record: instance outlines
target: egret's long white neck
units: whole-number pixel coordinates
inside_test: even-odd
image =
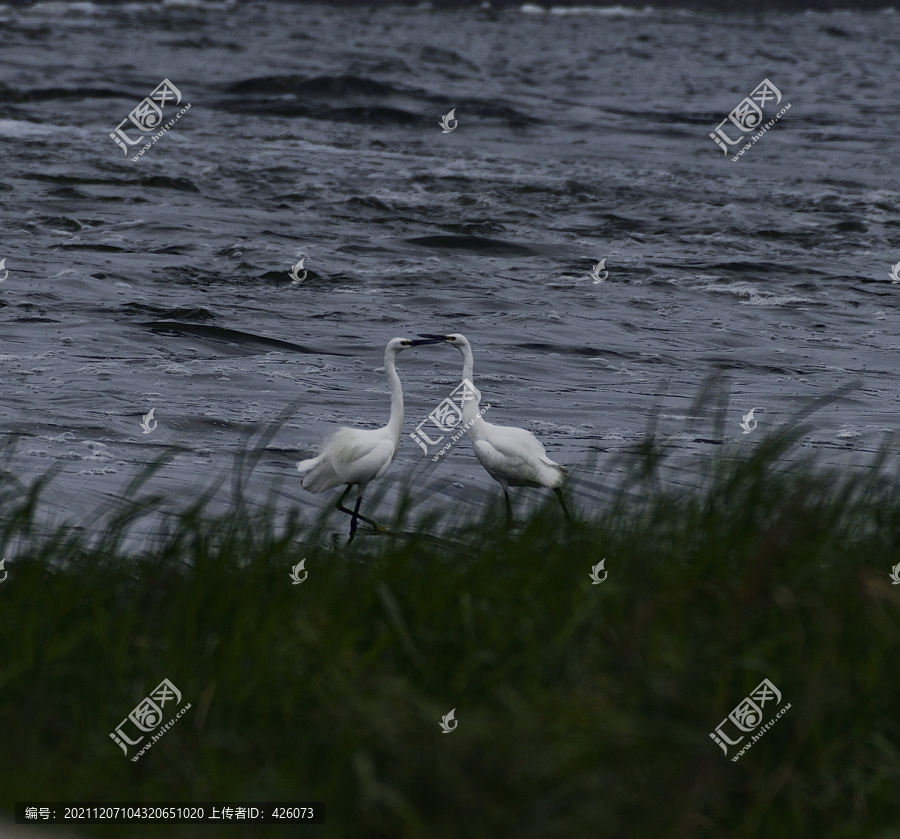
[[[471,346],[467,343],[460,345],[460,349],[463,355],[464,363],[462,377],[463,379],[467,379],[474,384],[473,379],[474,360]]]
[[[467,343],[458,345],[463,356],[464,362],[462,374],[462,379],[467,380],[474,385],[473,376],[474,360],[471,346]],[[463,422],[468,423],[478,415],[478,405],[474,399],[465,400],[463,407]]]
[[[391,408],[389,421],[387,425],[388,432],[397,440],[398,447],[401,436],[404,414],[404,408],[402,386],[396,367],[396,351],[386,350],[385,355],[385,366],[390,385],[391,395]]]

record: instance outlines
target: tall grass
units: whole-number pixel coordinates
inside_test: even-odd
[[[0,477],[0,553],[16,545],[0,595],[0,805],[10,810],[15,800],[323,800],[328,812],[320,836],[398,839],[535,839],[701,837],[900,837],[895,796],[900,773],[900,586],[892,586],[888,570],[900,561],[900,492],[883,456],[867,470],[837,473],[798,459],[784,466],[797,432],[764,439],[749,457],[720,456],[708,464],[706,485],[677,493],[655,478],[665,451],[649,439],[629,479],[610,503],[577,511],[575,526],[566,527],[553,497],[508,533],[499,503],[472,516],[419,514],[411,494],[401,499],[391,535],[332,540],[331,530],[347,521],[276,516],[273,503],[250,508],[238,481],[227,515],[210,514],[206,497],[165,516],[147,550],[131,556],[124,548],[130,528],[165,505],[136,481],[118,507],[85,531],[62,524],[40,532],[35,523],[46,481],[22,487],[7,470]],[[136,764],[124,756],[108,734],[163,677],[176,684],[193,708]],[[775,683],[792,709],[736,764],[723,755],[708,734],[764,677]],[[209,836],[206,826],[84,827],[95,836]],[[216,836],[296,836],[298,827],[217,828]],[[303,585],[292,585],[288,570],[304,557],[309,574]],[[605,557],[608,578],[593,586],[588,571]],[[438,722],[454,707],[459,728],[443,735]]]

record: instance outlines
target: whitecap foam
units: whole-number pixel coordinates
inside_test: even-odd
[[[575,7],[551,7],[550,13],[559,16],[573,16],[594,15],[608,17],[644,17],[653,14],[653,7],[649,6],[639,9],[620,6],[577,6]]]
[[[41,2],[37,2],[28,8],[29,14],[45,14],[55,16],[83,16],[95,15],[103,11],[103,7],[86,0],[79,0],[79,2],[62,2],[58,0],[45,0]]]
[[[48,130],[69,131],[61,126],[45,123],[37,123],[23,120],[5,119],[0,119],[0,137],[19,138],[37,137],[46,138]]]
[[[564,7],[554,6],[549,8],[536,4],[526,3],[518,10],[524,14],[549,14],[561,17],[590,15],[608,17],[643,17],[651,15],[654,10],[652,6],[646,6],[642,9],[619,6],[582,6]]]
[[[811,304],[816,302],[811,298],[795,295],[784,295],[761,290],[746,282],[737,282],[728,284],[716,283],[710,283],[700,287],[700,291],[708,291],[716,293],[727,293],[742,298],[742,302],[749,305],[764,306],[777,306]]]

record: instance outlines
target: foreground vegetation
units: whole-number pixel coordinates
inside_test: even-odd
[[[577,525],[568,529],[553,498],[512,533],[503,531],[500,505],[465,523],[417,520],[414,506],[403,504],[392,529],[404,536],[359,537],[352,545],[335,544],[324,521],[311,525],[245,507],[238,492],[227,516],[211,517],[202,500],[174,518],[142,556],[125,556],[125,533],[155,505],[136,486],[101,535],[62,527],[40,536],[35,527],[43,486],[21,487],[7,471],[0,486],[0,557],[13,542],[21,546],[0,589],[0,807],[11,813],[15,800],[324,800],[328,823],[311,827],[83,827],[82,836],[268,836],[383,837],[387,839],[538,839],[700,837],[900,837],[895,793],[900,774],[900,591],[888,574],[900,560],[900,496],[897,478],[878,464],[856,474],[837,474],[784,458],[792,439],[783,435],[760,443],[752,457],[711,462],[706,485],[692,493],[670,491],[656,479],[660,451],[649,442],[631,479],[611,504],[577,513]],[[179,687],[192,709],[137,763],[125,757],[108,734],[164,677]],[[776,685],[791,708],[739,762],[730,762],[708,735],[764,677]],[[304,557],[308,578],[294,586],[288,571]],[[459,727],[444,735],[439,720],[454,707]],[[605,557],[606,581],[594,586],[588,572]]]

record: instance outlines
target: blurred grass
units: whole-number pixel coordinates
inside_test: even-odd
[[[9,556],[7,581],[0,586],[0,806],[11,812],[15,800],[323,800],[328,810],[325,827],[219,827],[215,836],[254,835],[445,839],[572,839],[576,837],[900,837],[894,791],[900,776],[900,668],[900,592],[887,575],[900,558],[900,491],[884,454],[868,469],[839,474],[786,455],[800,432],[763,439],[749,457],[720,456],[708,465],[708,483],[695,491],[671,490],[655,477],[666,451],[649,439],[629,480],[609,504],[579,511],[577,527],[567,528],[552,497],[513,533],[505,532],[499,503],[470,520],[419,518],[408,496],[392,528],[421,536],[360,536],[350,547],[328,538],[331,524],[345,532],[345,517],[308,524],[245,505],[239,490],[227,515],[209,515],[206,496],[172,516],[143,555],[125,555],[128,528],[162,506],[159,496],[140,496],[144,475],[96,532],[60,525],[48,533],[34,527],[45,483],[22,487],[8,470],[0,474],[0,554]],[[193,708],[135,764],[123,755],[108,734],[161,679],[170,678]],[[775,683],[792,709],[736,764],[724,756],[708,734],[764,677]],[[209,836],[204,826],[83,827],[84,836]],[[288,570],[305,556],[308,578],[292,586]],[[608,579],[592,586],[590,568],[605,557]],[[443,735],[438,721],[454,707],[459,728]]]

